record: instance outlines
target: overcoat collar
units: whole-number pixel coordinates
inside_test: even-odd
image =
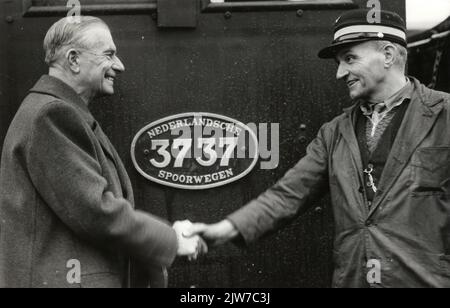
[[[106,155],[107,155],[114,161],[116,161],[115,155],[109,140],[103,132],[101,128],[89,110],[87,105],[75,91],[75,90],[61,80],[55,77],[47,75],[43,75],[35,85],[29,92],[32,93],[38,93],[46,95],[50,95],[76,107],[84,119],[89,125],[99,141]]]
[[[69,103],[78,108],[85,119],[92,129],[96,128],[95,127],[95,120],[88,108],[87,104],[83,101],[81,97],[76,93],[74,89],[61,80],[55,77],[47,75],[43,75],[29,92],[32,93],[38,93],[46,95],[50,95]]]

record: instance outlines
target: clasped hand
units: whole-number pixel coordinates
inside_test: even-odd
[[[177,234],[178,240],[178,256],[187,256],[189,260],[196,260],[199,255],[208,253],[208,245],[204,242],[206,241],[213,246],[224,244],[237,236],[238,232],[231,222],[225,219],[218,223],[209,225],[201,223],[196,223],[194,224],[187,220],[183,221],[177,221],[173,226]]]
[[[185,256],[191,261],[197,259],[199,255],[207,253],[208,247],[204,240],[198,235],[191,232],[193,224],[188,220],[178,221],[173,224],[173,228],[177,234],[178,245],[177,256]]]

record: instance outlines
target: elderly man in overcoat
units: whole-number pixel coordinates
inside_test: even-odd
[[[124,65],[116,54],[116,48],[108,27],[100,18],[81,16],[79,22],[73,17],[61,19],[50,28],[44,40],[45,61],[49,66],[49,74],[43,76],[29,92],[12,121],[3,145],[0,172],[0,287],[125,287],[130,285],[130,259],[149,277],[148,286],[163,287],[167,285],[167,269],[178,255],[196,256],[200,245],[200,238],[186,238],[181,234],[189,222],[179,222],[171,226],[162,219],[134,209],[133,191],[125,168],[115,149],[87,107],[98,96],[113,95],[115,79],[124,71]]]

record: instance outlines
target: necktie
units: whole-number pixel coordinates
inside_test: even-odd
[[[386,114],[383,113],[386,108],[385,104],[383,103],[381,103],[376,105],[373,108],[373,112],[370,119],[371,119],[372,125],[371,133],[371,137],[374,137],[375,135],[376,129],[378,125]]]

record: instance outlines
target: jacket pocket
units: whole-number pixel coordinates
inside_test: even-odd
[[[450,257],[443,254],[438,254],[430,253],[419,250],[412,249],[410,250],[405,250],[402,261],[397,257],[390,257],[386,259],[387,262],[381,266],[385,269],[385,274],[383,278],[383,282],[392,287],[413,288],[435,288],[450,287]]]
[[[445,192],[448,193],[450,189],[449,185],[450,174],[449,170],[450,164],[450,147],[428,147],[426,148],[419,148],[414,154],[411,161],[412,169],[412,178],[413,184],[412,188],[414,194],[441,194]]]

